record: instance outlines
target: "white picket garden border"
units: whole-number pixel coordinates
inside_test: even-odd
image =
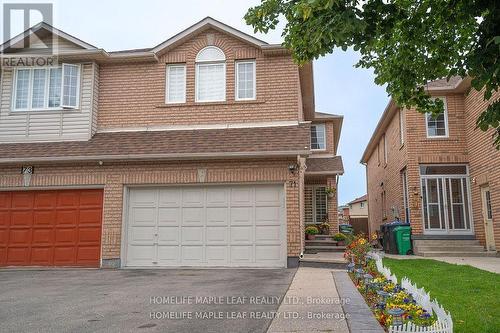
[[[430,313],[434,312],[437,316],[437,320],[432,326],[418,326],[410,322],[400,326],[393,326],[389,327],[389,333],[412,333],[416,332],[425,333],[453,333],[453,324],[451,314],[442,307],[435,299],[431,301],[430,294],[423,289],[425,288],[419,288],[404,276],[401,280],[401,287],[411,294],[417,304]],[[373,252],[369,256],[375,260],[377,270],[388,280],[389,280],[397,285],[397,277],[391,273],[390,269],[383,265],[381,255]]]

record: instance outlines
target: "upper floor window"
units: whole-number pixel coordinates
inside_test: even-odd
[[[383,135],[384,151],[384,164],[387,164],[388,160],[388,154],[387,139],[386,134]]]
[[[166,103],[184,103],[186,100],[186,64],[176,64],[174,65],[167,65],[167,80]]]
[[[196,87],[195,98],[196,102],[207,102],[226,101],[226,59],[223,51],[216,47],[212,46],[208,46],[201,50],[196,57]]]
[[[434,117],[429,113],[425,115],[426,123],[427,137],[429,138],[448,137],[448,119],[446,99],[442,98],[444,105],[444,112]]]
[[[365,204],[366,203],[362,202],[360,204],[360,208],[364,208]]]
[[[240,61],[236,62],[236,100],[254,100],[256,97],[256,70],[255,61],[252,60],[248,61]]]
[[[325,124],[313,124],[315,125],[311,125],[311,149],[316,150],[322,150],[326,149],[326,141]]]
[[[399,111],[399,116],[400,138],[400,145],[403,145],[404,143],[404,111],[405,110],[401,109]]]
[[[50,110],[64,108],[77,108],[79,104],[80,82],[80,65],[63,64],[62,66],[54,67],[24,68],[16,69],[15,74],[13,97],[13,111],[19,111]]]

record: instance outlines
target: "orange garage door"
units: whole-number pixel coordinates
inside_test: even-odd
[[[22,191],[0,192],[0,266],[66,266],[99,267],[100,259],[103,191],[99,190],[51,190],[49,191]]]

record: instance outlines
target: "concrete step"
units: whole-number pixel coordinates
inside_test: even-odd
[[[332,235],[325,235],[319,234],[315,236],[316,239],[323,240],[327,239],[332,240]]]
[[[344,252],[345,250],[345,246],[318,246],[314,245],[316,246],[306,246],[305,248],[305,252],[308,253],[327,252]]]
[[[306,246],[311,245],[325,245],[336,246],[338,242],[331,240],[315,239],[317,240],[306,240],[305,242]]]
[[[417,252],[436,251],[457,252],[484,252],[485,250],[483,246],[479,245],[460,246],[434,245],[428,245],[424,246],[418,245],[420,246],[415,246],[415,251]]]
[[[488,251],[480,252],[468,252],[448,251],[427,251],[423,252],[416,252],[417,255],[425,257],[494,257],[496,256],[496,252],[486,252]]]

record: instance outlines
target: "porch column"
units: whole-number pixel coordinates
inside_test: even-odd
[[[328,197],[327,202],[328,222],[330,226],[330,234],[335,234],[339,232],[338,219],[338,199],[337,188],[336,177],[327,177],[327,187],[335,189],[335,193],[334,193],[333,197]]]

